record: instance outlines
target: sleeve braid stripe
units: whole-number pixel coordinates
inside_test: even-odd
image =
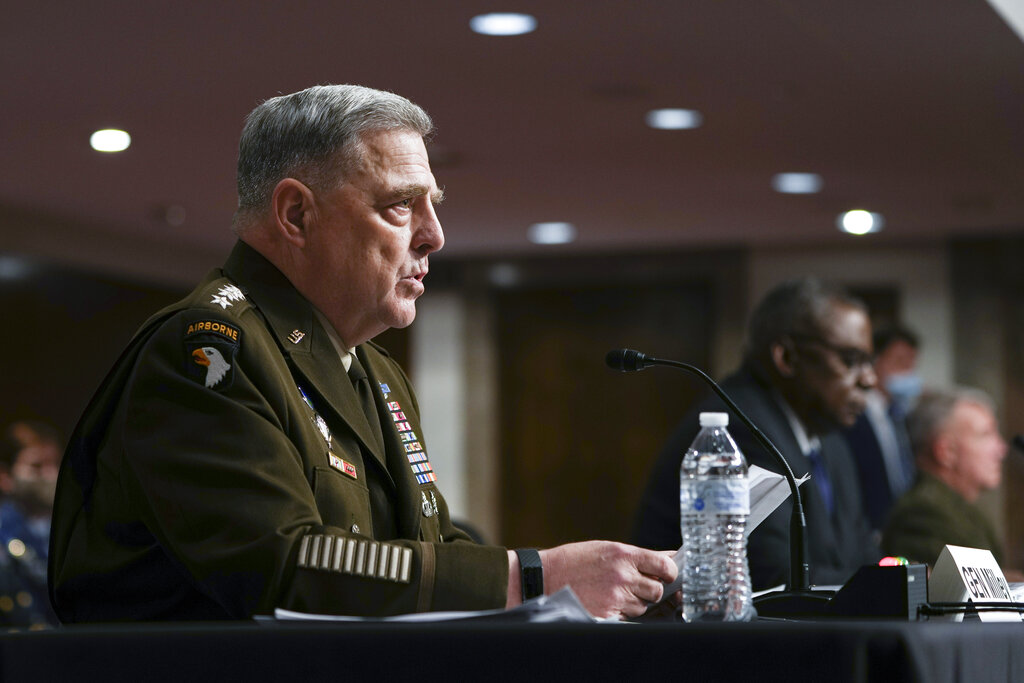
[[[301,568],[374,578],[399,583],[409,583],[412,570],[412,549],[393,544],[321,534],[313,534],[302,537],[296,565]]]

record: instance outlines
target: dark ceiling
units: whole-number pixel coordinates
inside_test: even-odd
[[[483,37],[468,30],[469,18],[494,6],[466,0],[369,2],[109,2],[8,4],[1,23],[3,163],[0,167],[0,251],[159,271],[164,278],[189,278],[215,264],[229,248],[237,136],[244,116],[259,100],[319,83],[358,83],[400,92],[427,108],[440,128],[432,153],[436,175],[448,197],[441,211],[449,258],[549,252],[578,253],[742,245],[825,245],[854,240],[834,228],[838,212],[859,206],[885,215],[886,231],[866,238],[885,245],[967,234],[1024,232],[1024,43],[985,0],[878,0],[518,1],[500,8],[535,14],[539,29],[521,37]],[[657,107],[683,107],[702,111],[705,125],[695,131],[659,131],[644,126],[644,112]],[[575,223],[580,237],[573,246],[535,247],[524,238],[530,223],[555,220]],[[824,191],[815,195],[780,195],[771,189],[771,177],[780,171],[812,171],[824,177]],[[134,140],[128,152],[106,156],[88,148],[91,131],[110,126],[128,129]],[[180,225],[166,221],[168,208],[185,214]]]

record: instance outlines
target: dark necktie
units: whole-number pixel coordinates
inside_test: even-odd
[[[816,484],[826,508],[830,516],[834,513],[834,500],[832,487],[820,449],[814,448],[806,455],[811,464],[811,469],[812,479]]]
[[[369,378],[355,353],[351,354],[352,361],[349,371],[349,375],[355,388],[367,420],[378,446],[384,451],[382,427],[374,400]]]

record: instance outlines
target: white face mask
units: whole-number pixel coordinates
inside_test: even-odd
[[[890,374],[885,381],[885,388],[890,397],[892,407],[902,415],[906,415],[912,408],[923,388],[923,382],[920,376],[913,372]]]

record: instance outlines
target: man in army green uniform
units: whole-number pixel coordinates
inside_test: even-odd
[[[355,86],[321,86],[269,100],[250,113],[241,138],[238,168],[239,205],[233,226],[239,240],[223,268],[213,271],[189,296],[147,320],[95,396],[70,442],[59,479],[50,557],[51,599],[64,622],[152,619],[239,619],[283,608],[313,612],[377,616],[418,611],[504,607],[569,584],[593,614],[611,617],[639,615],[676,573],[670,556],[616,543],[593,541],[537,551],[476,545],[452,525],[423,441],[416,398],[404,371],[370,340],[384,330],[411,324],[431,254],[445,243],[434,207],[442,198],[429,166],[424,140],[433,125],[424,111],[400,96]]]
[[[990,550],[1001,565],[1004,560],[1002,543],[993,524],[976,504],[982,492],[999,488],[1002,475],[1002,462],[1009,449],[1000,434],[993,403],[981,390],[960,387],[952,389],[931,389],[922,394],[907,420],[907,429],[916,458],[919,475],[913,487],[899,499],[890,512],[882,540],[882,551],[934,565],[946,544]],[[1005,574],[1017,577],[1020,571],[1003,569]]]

